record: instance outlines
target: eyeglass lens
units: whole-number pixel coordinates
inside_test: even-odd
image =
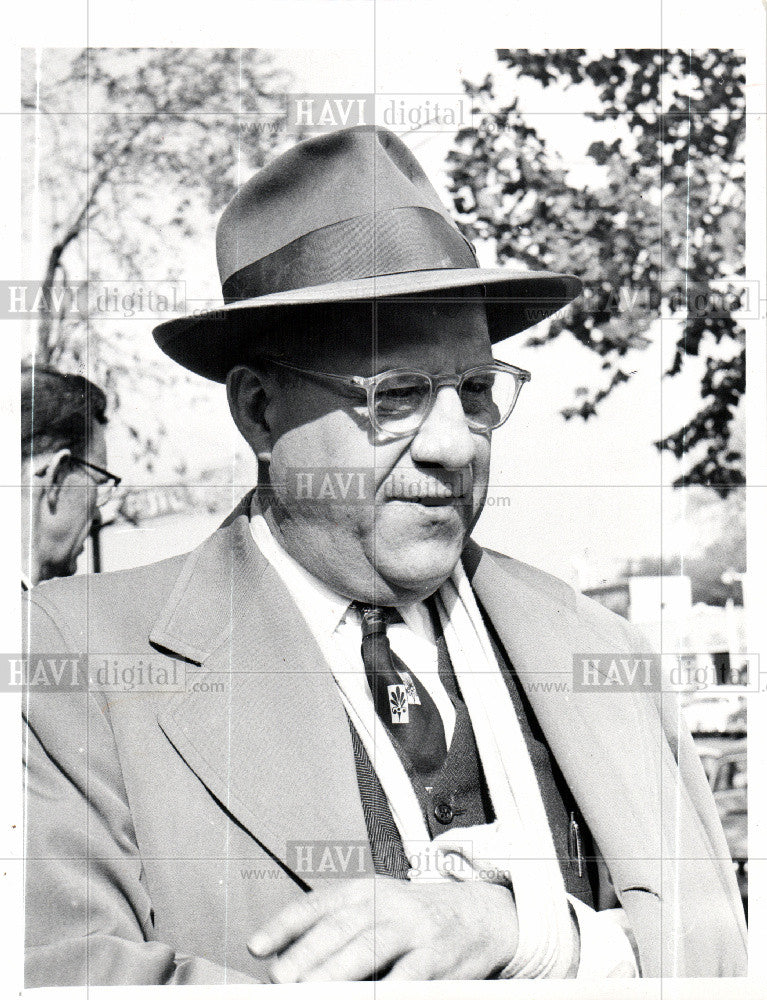
[[[394,433],[404,433],[417,430],[427,417],[430,404],[430,380],[421,374],[392,374],[377,384],[374,395],[374,411],[376,422],[381,429]],[[478,429],[487,430],[497,427],[510,415],[518,393],[519,381],[513,372],[490,370],[475,373],[464,378],[460,388],[460,400],[469,425]]]
[[[96,492],[96,507],[103,507],[113,496],[115,492],[115,485],[111,481],[103,484],[98,484]]]

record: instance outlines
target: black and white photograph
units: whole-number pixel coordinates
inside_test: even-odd
[[[29,997],[146,996],[287,997],[528,997],[760,997],[767,986],[765,828],[765,490],[767,486],[767,81],[767,10],[762,0],[684,10],[678,2],[624,13],[602,4],[436,5],[426,0],[296,0],[154,10],[142,1],[115,12],[98,0],[54,10],[47,0],[21,12],[3,72],[7,220],[0,299],[6,334],[2,383],[6,563],[0,685],[7,767],[3,768],[6,964],[12,993]]]

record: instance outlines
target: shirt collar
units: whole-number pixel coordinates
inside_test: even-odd
[[[262,514],[254,514],[250,519],[250,526],[253,537],[261,552],[282,578],[313,630],[331,635],[342,621],[351,602],[334,591],[307,570],[282,548],[276,540]]]

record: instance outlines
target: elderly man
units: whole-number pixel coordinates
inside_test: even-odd
[[[233,420],[259,460],[259,483],[211,538],[188,556],[88,581],[46,586],[32,596],[30,648],[90,652],[90,665],[122,659],[145,671],[141,690],[108,690],[94,683],[27,698],[27,985],[410,979],[743,975],[746,937],[741,907],[716,810],[691,742],[655,690],[576,693],[541,681],[570,674],[574,656],[642,654],[645,646],[626,623],[535,568],[478,547],[469,537],[487,494],[492,433],[509,418],[529,373],[492,359],[491,345],[552,313],[579,292],[574,277],[481,269],[414,158],[392,133],[362,127],[308,140],[279,157],[240,189],[218,225],[218,259],[227,306],[215,312],[165,323],[154,332],[160,347],[188,369],[226,384]]]
[[[21,402],[22,424],[21,442],[23,499],[22,508],[22,589],[26,590],[41,581],[74,574],[77,562],[100,507],[108,500],[119,479],[103,467],[106,463],[104,428],[106,424],[106,398],[102,390],[81,375],[64,373],[47,366],[24,366],[21,375]]]

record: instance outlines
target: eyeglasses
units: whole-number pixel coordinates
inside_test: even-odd
[[[449,385],[457,391],[469,429],[482,433],[495,430],[505,423],[513,410],[523,385],[531,380],[530,372],[501,361],[475,366],[458,375],[434,376],[426,372],[400,369],[388,370],[370,377],[344,376],[300,368],[271,358],[262,358],[266,362],[316,380],[326,380],[366,395],[369,418],[375,430],[392,438],[408,437],[417,433],[431,411],[437,391]]]
[[[71,465],[84,468],[90,477],[94,480],[96,488],[96,498],[95,503],[97,507],[102,507],[112,498],[115,490],[121,482],[121,478],[102,468],[70,454],[66,459]],[[48,465],[37,472],[35,476],[44,476],[48,469]]]

